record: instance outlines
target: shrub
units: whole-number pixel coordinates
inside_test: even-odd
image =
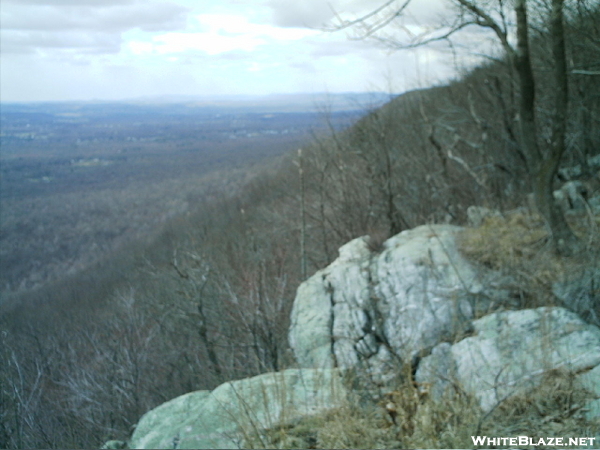
[[[600,311],[600,266],[598,262],[600,258],[600,244],[593,236],[600,217],[578,216],[570,215],[570,224],[585,246],[572,256],[567,257],[556,255],[548,241],[548,234],[540,217],[520,209],[499,216],[487,217],[480,227],[465,229],[458,240],[460,250],[469,259],[486,267],[500,272],[512,279],[520,301],[518,307],[523,308],[558,305],[571,309],[593,324],[600,325],[600,319],[595,311]]]

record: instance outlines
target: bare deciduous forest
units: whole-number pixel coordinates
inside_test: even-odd
[[[373,246],[393,234],[424,223],[466,223],[466,209],[472,205],[507,210],[525,205],[532,188],[518,132],[519,89],[514,70],[505,58],[471,69],[448,85],[408,92],[361,116],[333,111],[310,137],[307,131],[314,125],[314,115],[286,113],[246,115],[210,123],[191,116],[161,125],[134,115],[112,116],[110,133],[76,122],[81,117],[61,110],[64,129],[59,132],[47,124],[50,117],[36,112],[37,136],[26,130],[32,114],[21,111],[23,128],[8,138],[3,126],[2,163],[2,275],[0,395],[0,446],[4,448],[92,448],[109,439],[125,439],[142,413],[178,395],[197,389],[211,389],[223,382],[294,366],[287,342],[290,310],[299,282],[336,258],[338,248],[352,238],[370,234]],[[566,23],[569,99],[565,152],[560,167],[579,167],[590,193],[599,191],[600,181],[586,162],[600,150],[600,11],[581,1],[569,11]],[[554,69],[543,22],[531,31],[532,66],[536,79],[536,111],[541,145],[547,145],[551,136],[555,94],[546,74]],[[590,317],[597,304],[579,305],[582,317]]]

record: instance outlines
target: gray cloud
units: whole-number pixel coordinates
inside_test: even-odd
[[[24,6],[20,5],[13,7],[8,11],[4,8],[2,25],[2,29],[35,30],[64,30],[71,29],[105,31],[123,31],[135,28],[152,31],[177,29],[185,24],[185,18],[186,8],[174,4],[162,3],[137,3],[125,5],[115,5],[108,7],[98,7],[83,5],[58,7],[49,5],[31,6]]]
[[[50,5],[48,0],[13,0],[2,9],[2,50],[11,53],[30,53],[38,49],[61,48],[85,49],[90,52],[99,53],[111,53],[118,52],[121,41],[121,34],[127,30],[138,29],[149,32],[178,30],[185,27],[188,9],[175,4],[163,3],[145,3],[125,1],[117,2],[95,0],[84,2],[79,2],[63,0],[55,1]]]
[[[137,0],[4,0],[4,3],[24,5],[35,5],[58,6],[70,5],[75,6],[100,6],[121,5],[134,3]]]
[[[83,99],[98,98],[120,98],[145,95],[294,92],[319,90],[344,91],[365,89],[388,73],[395,75],[405,89],[418,66],[420,74],[437,75],[438,56],[417,59],[413,53],[398,52],[388,59],[388,52],[372,42],[346,40],[346,32],[328,34],[308,33],[301,39],[294,39],[294,30],[274,30],[268,26],[318,28],[334,19],[334,9],[345,18],[357,17],[380,4],[378,0],[1,0],[2,25],[0,40],[2,55],[0,86],[4,101]],[[187,45],[185,33],[189,33],[191,41],[204,31],[224,37],[238,37],[234,26],[218,31],[216,25],[229,17],[243,24],[240,33],[250,29],[251,35],[265,42],[252,50],[236,48],[216,54],[209,54],[199,46]],[[173,52],[151,33],[157,31],[181,31],[171,36],[181,40],[181,52],[175,44]],[[438,12],[432,8],[429,16],[421,18],[421,14],[430,10],[426,7],[442,0],[413,0],[420,9],[414,14],[422,25]],[[214,15],[215,24],[204,22]],[[133,43],[127,48],[125,39]]]
[[[265,5],[269,7],[272,11],[272,20],[274,25],[285,27],[302,27],[319,28],[333,25],[338,14],[347,18],[359,18],[377,8],[385,1],[383,0],[377,1],[367,0],[263,0]],[[438,2],[441,0],[413,0],[413,3],[419,7],[424,3],[430,4]],[[404,2],[399,2],[396,6]]]
[[[317,28],[324,25],[334,17],[334,13],[328,2],[309,0],[290,0],[286,1],[278,0],[270,0],[266,3],[272,10],[272,24],[277,26],[286,27],[304,27]]]
[[[121,40],[119,35],[100,32],[89,32],[85,33],[74,31],[57,32],[37,31],[22,32],[18,31],[3,31],[0,43],[2,53],[6,54],[25,53],[34,53],[40,50],[75,50],[79,53],[93,54],[104,53],[116,53],[120,50]]]

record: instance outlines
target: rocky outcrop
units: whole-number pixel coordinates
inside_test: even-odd
[[[474,311],[482,297],[483,288],[474,269],[457,250],[455,236],[462,228],[449,225],[427,225],[403,232],[385,242],[383,251],[378,254],[370,252],[366,238],[355,239],[340,249],[340,257],[325,269],[320,271],[300,286],[293,308],[289,342],[301,367],[317,367],[364,368],[373,379],[386,383],[398,373],[398,367],[404,362],[409,362],[444,340],[451,340],[468,330]]]
[[[508,396],[532,390],[543,376],[555,370],[563,370],[586,377],[581,380],[593,380],[593,374],[597,374],[600,367],[600,329],[584,322],[575,314],[562,308],[543,307],[529,310],[498,312],[473,321],[474,335],[453,344],[443,343],[434,348],[431,354],[422,360],[416,373],[416,380],[436,397],[440,398],[446,389],[457,386],[476,397],[484,411],[489,411]],[[591,386],[600,396],[600,381],[596,380],[596,386]]]
[[[300,418],[319,413],[340,405],[347,394],[339,372],[334,370],[291,369],[276,373],[271,373],[223,384],[212,391],[197,391],[176,398],[148,412],[141,418],[129,443],[129,447],[143,449],[166,448],[241,448],[248,445],[248,440],[260,439],[260,432],[265,429],[294,422]]]
[[[410,367],[419,386],[435,399],[457,386],[477,399],[483,411],[488,412],[510,396],[535,388],[547,373],[564,370],[574,375],[590,394],[586,407],[588,418],[600,418],[600,329],[569,310],[557,307],[511,310],[511,279],[470,263],[458,251],[456,237],[465,229],[449,225],[427,225],[403,232],[385,242],[381,252],[372,251],[367,238],[355,239],[341,248],[339,258],[299,286],[292,312],[289,339],[300,368],[225,383],[214,390],[189,393],[164,404],[142,416],[128,445],[132,448],[235,448],[257,444],[266,429],[297,422],[301,418],[344,405],[350,394],[341,376],[350,372],[361,399],[367,384],[380,394],[388,387],[394,388],[394,379]],[[554,294],[566,304],[593,302],[588,286],[596,286],[597,267],[578,272],[580,281],[558,277],[553,287]],[[473,218],[484,220],[489,211],[472,209]],[[120,442],[112,441],[109,448],[119,448]]]
[[[600,365],[600,329],[586,322],[576,314],[563,308],[551,307],[510,311],[509,292],[493,285],[503,277],[466,261],[457,250],[456,239],[462,228],[446,225],[420,227],[403,232],[384,243],[384,250],[377,254],[370,252],[366,238],[356,239],[340,249],[340,257],[329,266],[309,279],[299,288],[292,313],[290,343],[302,367],[336,367],[353,370],[358,376],[385,387],[409,362],[416,373],[416,380],[436,398],[440,398],[449,386],[460,386],[478,399],[482,409],[487,412],[508,396],[531,389],[550,371],[563,370],[576,374],[579,380],[600,398],[600,382],[597,378]],[[554,293],[567,304],[587,298],[582,289],[595,285],[587,279],[596,275],[597,269],[581,272],[581,282],[556,280]],[[588,407],[594,417],[600,416],[600,401],[591,397]],[[492,306],[500,311],[488,311]]]
[[[575,166],[562,168],[558,171],[560,177],[565,180],[574,180],[586,175],[584,168],[580,164]],[[597,173],[600,169],[600,155],[596,155],[596,156],[588,158],[587,163],[587,169],[592,173]]]

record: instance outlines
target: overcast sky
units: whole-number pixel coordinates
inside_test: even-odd
[[[347,32],[325,33],[321,27],[334,19],[334,10],[344,17],[351,17],[374,8],[381,3],[376,0],[204,0],[2,0],[1,15],[0,97],[2,101],[91,100],[108,100],[167,95],[258,94],[306,92],[353,92],[387,90],[398,92],[417,87],[423,87],[452,75],[451,59],[446,53],[429,49],[393,53],[371,42],[351,40]],[[421,27],[434,20],[439,0],[416,0],[415,20]]]

